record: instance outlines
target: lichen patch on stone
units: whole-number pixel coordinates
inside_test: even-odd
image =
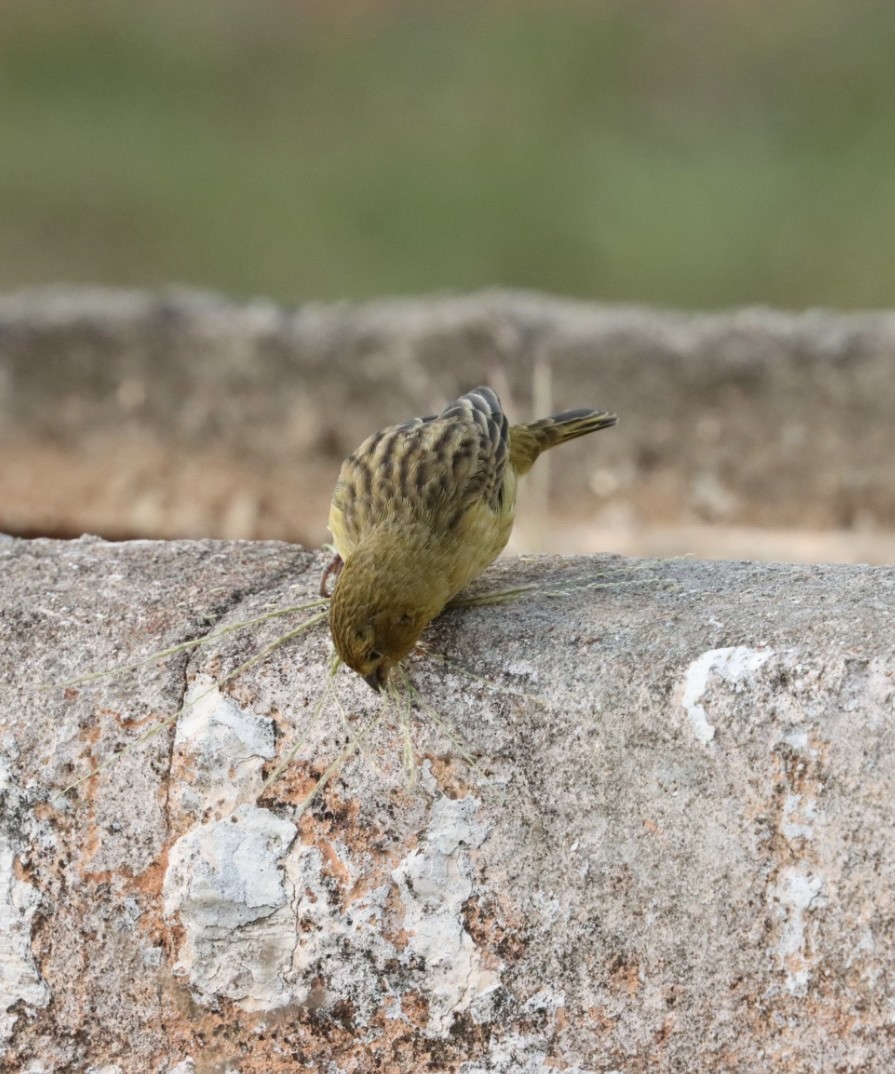
[[[735,646],[706,651],[689,665],[684,676],[682,703],[688,716],[693,733],[701,744],[707,746],[714,738],[716,729],[709,721],[708,713],[702,699],[707,690],[711,676],[716,675],[729,684],[737,685],[763,666],[773,653],[767,650],[757,650],[742,646]]]
[[[8,1040],[19,1016],[12,1009],[19,1004],[38,1008],[46,1006],[50,999],[49,990],[41,977],[31,951],[31,922],[40,900],[36,889],[15,875],[15,850],[4,841],[0,845],[0,1042]]]

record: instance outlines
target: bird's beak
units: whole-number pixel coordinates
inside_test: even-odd
[[[381,666],[372,673],[364,677],[364,681],[373,689],[377,692],[381,692],[385,683],[386,675]]]

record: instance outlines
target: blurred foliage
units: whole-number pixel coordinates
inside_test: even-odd
[[[698,307],[760,302],[782,305],[891,306],[895,281],[895,5],[864,0],[545,2],[441,3],[255,2],[7,0],[0,9],[0,287],[59,280],[138,284],[184,283],[293,301],[505,285],[602,298]]]

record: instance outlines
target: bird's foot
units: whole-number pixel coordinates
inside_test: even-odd
[[[331,578],[337,579],[340,572],[345,563],[342,558],[337,552],[334,557],[325,569],[321,577],[319,593],[321,597],[327,598],[331,596],[331,592],[327,584]]]

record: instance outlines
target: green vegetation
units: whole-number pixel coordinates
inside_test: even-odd
[[[895,5],[867,0],[802,0],[798,3],[678,1],[399,4],[223,2],[17,0],[0,9],[0,288],[52,281],[197,285],[242,295],[265,294],[287,302],[498,285],[697,308],[758,302],[784,305],[889,306],[895,289]]]

